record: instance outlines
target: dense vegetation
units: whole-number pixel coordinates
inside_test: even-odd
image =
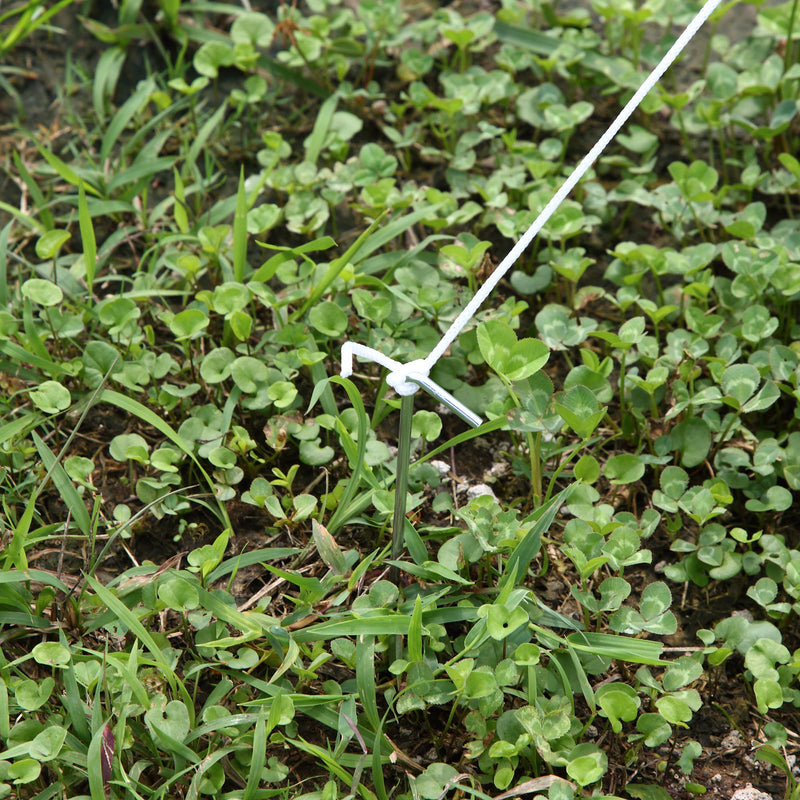
[[[423,392],[416,395],[401,555],[391,554],[399,402],[377,365],[359,361],[351,380],[338,377],[342,341],[359,341],[403,363],[424,356],[700,7],[685,0],[591,0],[570,10],[543,0],[429,8],[392,0],[316,0],[278,7],[184,0],[86,2],[26,0],[0,9],[0,87],[5,88],[0,225],[0,798],[410,798],[614,795],[648,800],[729,791],[746,779],[800,797],[792,767],[800,692],[800,546],[795,502],[800,485],[800,184],[796,0],[764,8],[761,2],[729,3],[656,90],[435,368],[432,378],[487,421],[474,431]],[[755,22],[744,38],[725,35],[725,16],[749,14]]]

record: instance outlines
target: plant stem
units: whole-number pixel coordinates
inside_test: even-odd
[[[798,3],[798,0],[794,0],[791,10],[789,24],[787,34],[787,38],[786,47],[784,55],[784,70],[788,71],[793,62],[794,58],[793,52],[794,50],[793,39],[794,27]]]

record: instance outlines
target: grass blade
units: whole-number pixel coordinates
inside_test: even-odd
[[[380,727],[380,718],[377,706],[376,693],[374,654],[374,637],[360,635],[356,647],[356,682],[359,695],[365,715],[373,730],[378,731]]]
[[[365,618],[350,618],[325,622],[293,632],[292,637],[299,643],[311,642],[344,636],[370,635],[374,636],[397,635],[408,635],[411,619],[408,615],[394,614],[381,616]]]
[[[203,125],[200,129],[185,159],[183,174],[188,176],[195,166],[199,155],[207,144],[209,139],[218,128],[225,115],[227,108],[227,102],[223,101],[217,110]]]
[[[409,624],[408,637],[407,645],[409,661],[414,662],[421,662],[423,657],[422,627],[422,607],[421,596],[417,595],[415,599],[414,607]]]
[[[251,760],[246,785],[242,796],[244,800],[254,800],[261,780],[261,774],[266,761],[266,749],[267,739],[265,717],[262,711],[258,716],[254,729]],[[271,707],[269,715],[273,713]],[[273,703],[273,708],[278,704]]]
[[[93,289],[97,260],[97,248],[93,225],[86,198],[84,183],[80,183],[79,192],[78,207],[79,213],[79,225],[83,249],[84,261],[86,273],[86,282],[88,289],[88,303],[91,307],[93,296]]]
[[[177,226],[180,232],[184,235],[188,233],[189,229],[185,190],[184,184],[179,171],[173,166],[173,171],[175,190],[174,189],[175,200],[173,208],[173,215]]]
[[[106,161],[110,155],[112,149],[122,133],[135,115],[148,101],[156,86],[154,79],[152,77],[143,81],[136,90],[117,111],[108,126],[101,142],[99,157],[101,163]]]
[[[365,468],[364,456],[366,451],[367,435],[367,417],[361,396],[356,387],[349,379],[334,376],[329,380],[344,387],[353,406],[356,410],[358,427],[357,436],[357,451],[351,461],[353,472],[346,485],[345,490],[337,509],[329,521],[327,526],[330,533],[334,535],[347,519],[348,509],[360,485]],[[349,435],[337,417],[337,423],[350,439]]]
[[[325,100],[322,104],[317,114],[317,118],[311,133],[306,141],[305,154],[305,160],[315,166],[319,157],[338,103],[338,95],[334,94]]]
[[[89,538],[91,534],[91,519],[82,498],[78,493],[76,488],[60,463],[64,450],[56,457],[34,430],[32,437],[38,453],[49,473],[56,488],[65,502],[83,535]]]
[[[42,223],[47,231],[52,230],[55,225],[54,219],[52,214],[47,207],[44,197],[38,183],[33,179],[19,155],[15,149],[13,156],[15,167],[30,193],[33,207],[37,210]]]
[[[247,251],[247,199],[245,189],[244,169],[242,165],[240,173],[233,227],[233,269],[235,281],[242,283],[244,279]]]

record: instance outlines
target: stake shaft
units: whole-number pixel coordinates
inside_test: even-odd
[[[392,549],[391,554],[393,559],[399,558],[403,549],[407,491],[410,460],[411,427],[413,411],[413,394],[401,397],[396,475],[395,484],[395,497],[392,533]]]

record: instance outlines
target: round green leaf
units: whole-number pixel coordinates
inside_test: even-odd
[[[636,719],[641,701],[635,690],[627,684],[620,682],[613,682],[599,687],[595,693],[595,698],[600,708],[600,713],[608,718],[615,733],[620,733],[622,729],[622,721],[631,721]]]
[[[442,423],[439,415],[434,412],[424,410],[420,410],[413,415],[412,422],[412,430],[411,435],[415,438],[422,438],[428,442],[434,441],[440,435],[442,428]]]
[[[230,66],[234,61],[234,50],[230,45],[224,42],[205,42],[198,50],[195,54],[193,61],[195,70],[201,75],[210,78],[218,78],[219,68],[223,66]]]
[[[490,696],[498,687],[494,674],[490,672],[477,669],[470,672],[465,682],[465,697],[472,700]]]
[[[208,458],[212,465],[221,469],[230,469],[236,465],[236,456],[231,450],[226,447],[216,447],[208,454]]]
[[[683,467],[690,468],[697,466],[703,462],[709,453],[711,442],[711,433],[705,421],[696,417],[691,417],[679,423],[670,434],[670,439],[673,449],[678,450],[682,453],[681,463]]]
[[[666,695],[656,699],[656,706],[659,712],[667,723],[674,725],[683,725],[692,719],[693,712],[689,705],[682,700],[671,695]]]
[[[180,611],[196,608],[199,604],[199,596],[196,588],[188,581],[174,577],[170,577],[160,584],[158,588],[158,598],[170,608]]]
[[[557,412],[569,427],[573,429],[581,438],[588,438],[592,433],[605,414],[605,408],[600,406],[594,393],[587,386],[577,385],[558,395],[554,407]]]
[[[645,620],[650,620],[655,618],[665,612],[671,606],[672,600],[672,596],[668,586],[664,583],[659,581],[648,585],[643,592],[640,602],[640,613]]]
[[[504,373],[507,378],[513,381],[521,381],[539,371],[545,364],[549,357],[549,348],[542,341],[532,338],[523,338],[513,346],[505,365]]]
[[[94,470],[94,464],[91,459],[81,456],[69,456],[64,461],[64,467],[65,471],[70,478],[77,483],[86,486],[91,486],[91,476]]]
[[[670,665],[665,672],[662,683],[665,691],[674,691],[687,685],[700,678],[703,673],[703,667],[702,662],[695,658],[687,656],[682,656]]]
[[[679,499],[685,491],[688,485],[689,477],[685,470],[679,467],[670,465],[664,468],[660,478],[660,485],[663,492],[669,497],[675,500]]]
[[[17,704],[26,711],[32,711],[36,710],[46,703],[50,696],[55,685],[55,681],[52,677],[48,677],[43,680],[35,681],[28,679],[24,680],[16,685],[14,689],[14,693]]]
[[[328,446],[320,446],[319,441],[319,437],[314,441],[299,441],[299,454],[301,462],[313,466],[319,466],[327,463],[331,461],[335,454],[334,448]]]
[[[39,762],[30,758],[25,758],[14,762],[7,767],[7,779],[13,779],[15,785],[25,784],[37,780],[41,772],[41,766]]]
[[[645,713],[638,718],[636,726],[638,731],[644,735],[644,741],[647,747],[654,748],[667,741],[672,734],[672,728],[662,716],[660,713]]]
[[[267,395],[277,409],[284,409],[291,405],[294,401],[298,393],[296,387],[291,382],[285,381],[277,381],[270,385],[267,391]]]
[[[169,324],[170,329],[178,341],[183,341],[188,339],[197,338],[205,329],[209,323],[209,319],[208,315],[199,309],[191,308],[180,312],[173,317]]]
[[[59,725],[51,725],[37,735],[30,744],[29,754],[39,762],[50,761],[58,755],[62,748],[67,736],[67,730]]]
[[[595,457],[586,453],[578,460],[573,469],[573,473],[576,479],[589,484],[593,483],[600,477],[600,467],[599,463]]]
[[[641,459],[635,455],[631,454],[620,454],[610,457],[606,463],[604,470],[604,475],[611,483],[616,485],[633,483],[641,478],[644,474],[645,470],[645,466]]]
[[[259,385],[266,382],[268,375],[268,371],[266,365],[260,360],[250,356],[242,356],[235,359],[231,365],[231,374],[236,384],[243,392],[251,394],[258,391]]]
[[[517,341],[517,337],[508,324],[497,320],[490,320],[479,324],[477,331],[477,340],[481,354],[488,365],[497,372],[502,374],[513,347]]]
[[[53,259],[64,244],[70,239],[71,235],[69,231],[54,229],[46,232],[37,242],[35,249],[38,257],[42,259]]]
[[[771,708],[777,709],[783,705],[784,701],[783,691],[779,683],[774,680],[761,678],[756,680],[753,687],[757,702],[757,706],[760,713],[765,714]]]
[[[63,645],[57,642],[44,642],[36,645],[31,652],[34,658],[39,664],[53,666],[62,666],[70,662],[71,657],[69,649]]]
[[[486,620],[488,633],[494,638],[499,641],[505,639],[518,628],[529,621],[528,615],[522,608],[518,607],[511,611],[500,605],[492,605],[488,607]]]
[[[584,743],[575,747],[568,755],[567,774],[577,783],[583,787],[596,782],[605,774],[608,764],[606,755],[595,745],[591,743]]]
[[[144,718],[147,726],[156,736],[162,732],[178,742],[182,742],[188,734],[190,727],[189,713],[184,703],[177,700],[168,702],[164,708],[152,708],[145,712]]]
[[[315,305],[309,313],[309,322],[315,330],[331,338],[337,338],[343,335],[347,327],[347,315],[337,304],[331,301],[325,301]]]
[[[213,296],[213,307],[216,312],[223,315],[227,315],[237,311],[241,311],[245,309],[250,301],[251,297],[249,290],[243,284],[231,281],[223,283],[215,288]]]
[[[40,305],[47,307],[55,306],[63,300],[63,293],[59,286],[52,282],[44,279],[32,278],[23,283],[21,289],[23,296]]]
[[[316,508],[317,504],[317,498],[310,494],[300,494],[293,498],[292,504],[295,509],[294,521],[299,521],[309,518]]]
[[[237,16],[231,27],[231,37],[235,43],[249,43],[256,47],[269,47],[275,33],[275,23],[266,15],[259,12],[248,12]]]
[[[71,396],[69,390],[60,383],[50,380],[41,383],[36,389],[30,390],[29,395],[34,405],[42,411],[48,414],[54,414],[67,409],[71,403]]]
[[[116,461],[123,462],[129,460],[134,460],[143,463],[147,463],[149,451],[149,446],[141,435],[134,433],[129,434],[122,434],[114,437],[109,446],[109,453]]]
[[[228,347],[220,347],[212,350],[207,353],[203,359],[200,366],[200,375],[206,383],[213,384],[219,383],[227,379],[231,373],[231,366],[235,358],[234,354]]]

